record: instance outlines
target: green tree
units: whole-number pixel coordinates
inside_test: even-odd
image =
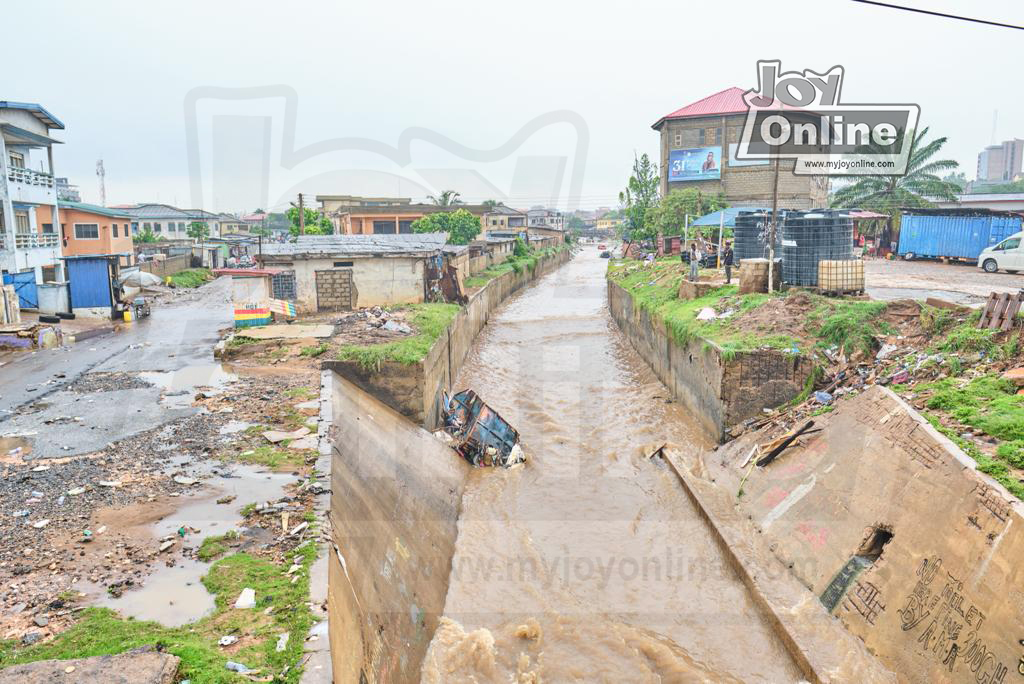
[[[304,234],[311,235],[328,235],[333,233],[333,226],[329,219],[312,209],[304,208],[304,215],[305,222],[304,229]],[[300,233],[299,211],[297,207],[292,207],[287,210],[287,216],[290,223],[289,229],[292,235],[297,237]]]
[[[461,204],[463,203],[460,198],[460,193],[453,190],[445,190],[436,196],[428,196],[428,198],[432,204],[439,206],[451,206]]]
[[[834,193],[831,204],[835,207],[856,207],[894,214],[900,207],[927,207],[933,204],[926,198],[933,197],[949,200],[954,200],[961,189],[953,182],[942,179],[937,174],[943,172],[952,172],[958,168],[958,163],[954,160],[934,158],[948,140],[945,136],[924,142],[929,130],[926,126],[922,131],[910,133],[911,142],[907,169],[905,175],[872,175],[860,176]],[[877,146],[872,144],[867,147],[869,151]]]
[[[144,227],[133,238],[134,242],[145,244],[151,244],[163,239],[162,236],[157,236],[150,227]]]
[[[948,174],[942,180],[957,186],[961,192],[966,188],[968,181],[964,172],[960,171],[959,172]]]
[[[651,214],[658,203],[660,179],[655,166],[646,153],[638,157],[634,156],[633,172],[628,181],[626,189],[619,194],[619,199],[625,210],[625,216],[633,239],[641,239],[653,237],[656,233]]]
[[[500,201],[492,199],[487,199],[482,202],[481,205],[489,209],[493,209],[499,206],[504,206],[504,203]]]
[[[571,231],[577,233],[581,232],[585,227],[585,223],[582,218],[574,214],[571,214],[565,220],[565,227],[567,231]]]
[[[682,235],[687,215],[691,221],[695,219],[728,206],[722,193],[712,194],[706,194],[697,188],[673,189],[651,212],[652,221],[657,231],[665,236]],[[717,227],[711,231],[717,233]]]
[[[443,232],[448,234],[448,244],[464,245],[475,239],[481,230],[480,219],[464,209],[458,209],[452,212],[439,212],[426,215],[412,223],[412,229],[414,233],[424,233]]]
[[[204,222],[195,221],[190,223],[186,230],[186,234],[191,238],[200,242],[204,241],[210,234],[209,226]]]

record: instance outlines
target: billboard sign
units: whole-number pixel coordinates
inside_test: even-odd
[[[714,146],[669,151],[669,163],[668,182],[714,180],[720,179],[721,159],[721,147]]]

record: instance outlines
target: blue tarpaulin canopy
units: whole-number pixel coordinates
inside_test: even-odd
[[[734,228],[737,215],[742,212],[771,211],[767,208],[749,207],[735,207],[713,212],[691,222],[690,226],[707,226],[716,227],[722,224],[722,217],[724,214],[724,226]]]

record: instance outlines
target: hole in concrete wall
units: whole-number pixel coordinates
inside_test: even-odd
[[[894,537],[891,525],[877,525],[870,528],[856,553],[856,555],[872,562],[877,561],[881,556],[885,547]]]

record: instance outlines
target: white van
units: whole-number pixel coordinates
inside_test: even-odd
[[[979,254],[977,266],[992,274],[1001,269],[1013,274],[1024,270],[1024,246],[1022,242],[1024,238],[1024,232],[1019,232],[984,250]]]

